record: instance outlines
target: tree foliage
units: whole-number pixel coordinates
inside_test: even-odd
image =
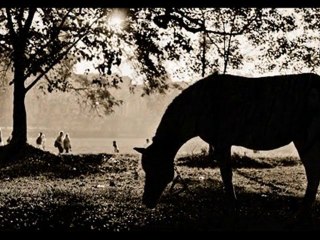
[[[189,69],[196,73],[202,72],[202,76],[209,74],[215,71],[226,73],[228,68],[235,69],[239,69],[245,65],[248,61],[254,62],[253,58],[246,51],[247,46],[258,48],[262,45],[272,47],[275,51],[270,50],[266,53],[256,54],[256,57],[264,58],[266,56],[274,54],[284,55],[286,46],[284,42],[280,42],[285,40],[278,35],[279,32],[292,32],[297,26],[294,16],[285,14],[279,9],[239,8],[215,8],[193,9],[178,9],[172,8],[158,13],[154,20],[157,25],[162,28],[174,28],[183,32],[184,31],[198,35],[195,41],[189,42],[189,46],[195,46],[192,53],[188,57],[190,63]],[[278,45],[273,45],[274,40],[280,43]],[[272,60],[269,58],[270,64],[266,65],[271,65]],[[278,53],[276,49],[282,49]]]
[[[114,98],[109,91],[110,88],[117,87],[122,77],[115,73],[124,59],[132,64],[137,76],[144,75],[146,93],[159,90],[163,91],[166,87],[166,72],[161,62],[165,57],[157,44],[160,40],[155,27],[149,27],[148,19],[143,19],[139,11],[126,9],[108,9],[74,8],[70,9],[44,8],[31,9],[16,8],[12,9],[1,9],[0,56],[3,61],[3,68],[16,72],[19,68],[26,93],[36,85],[46,92],[58,91],[72,91],[90,101],[94,107],[102,107],[105,113],[113,112],[115,106],[122,102]],[[101,73],[94,79],[80,82],[74,79],[73,70],[75,64],[83,61],[93,61],[95,68]],[[110,19],[115,15],[120,15],[123,26],[110,26]],[[19,51],[19,57],[14,54]],[[85,72],[90,76],[90,71]]]

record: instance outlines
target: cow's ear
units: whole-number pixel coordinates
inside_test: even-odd
[[[142,154],[144,153],[146,149],[144,148],[138,147],[134,147],[133,149]]]

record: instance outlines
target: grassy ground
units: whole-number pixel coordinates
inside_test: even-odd
[[[313,222],[300,225],[291,226],[287,224],[292,218],[299,205],[305,189],[306,181],[303,167],[296,158],[275,159],[261,158],[254,159],[234,154],[234,179],[240,207],[238,219],[228,218],[228,209],[225,203],[219,171],[215,164],[202,155],[186,156],[177,158],[176,165],[182,179],[170,190],[170,184],[165,191],[157,208],[153,210],[144,208],[141,204],[141,198],[143,190],[144,176],[140,166],[138,155],[109,155],[105,154],[89,155],[66,155],[61,157],[29,147],[25,159],[0,159],[0,230],[36,230],[101,231],[160,231],[185,230],[189,231],[234,230],[299,230],[320,229],[320,206],[318,200],[315,205]]]

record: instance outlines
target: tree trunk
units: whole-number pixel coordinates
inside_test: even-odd
[[[12,139],[10,143],[15,144],[13,145],[24,146],[27,142],[27,121],[25,103],[25,98],[26,92],[24,86],[24,79],[19,76],[15,76],[14,85],[14,90],[13,111],[13,126]]]
[[[207,33],[203,32],[203,36],[202,49],[202,56],[201,60],[202,64],[202,77],[205,77],[206,67],[206,34]]]

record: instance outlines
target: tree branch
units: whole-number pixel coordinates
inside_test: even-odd
[[[34,8],[30,8],[29,13],[24,26],[22,30],[22,35],[26,38],[32,23],[36,9]]]
[[[204,21],[203,19],[205,18],[200,19],[196,19],[189,16],[184,12],[179,9],[175,9],[175,12],[180,14],[182,17],[186,19],[190,22],[194,24],[199,25],[205,27],[204,25]],[[201,11],[203,17],[204,13],[201,9]]]
[[[72,8],[70,8],[66,14],[63,17],[58,27],[57,26],[57,30],[53,36],[52,34],[50,40],[47,41],[46,44],[41,47],[37,46],[36,49],[35,53],[29,56],[29,59],[35,58],[33,57],[39,55],[39,53],[44,52],[45,47],[46,48],[52,43],[53,39],[57,37],[61,31],[62,27],[71,11],[72,11]],[[29,69],[35,67],[30,67],[28,70],[27,68],[27,72],[26,76],[28,77],[30,76],[32,71]],[[46,57],[43,58],[46,59]],[[49,54],[51,54],[50,52]],[[39,67],[40,69],[40,66]]]
[[[85,87],[79,88],[81,87],[77,88],[76,88],[72,86],[71,88],[70,86],[70,89],[76,92],[80,91],[84,91],[88,89]]]
[[[195,19],[188,16],[184,13],[181,11],[177,10],[177,11],[181,16],[181,17],[170,14],[173,12],[166,12],[165,15],[157,16],[154,19],[154,21],[159,22],[159,20],[174,21],[186,30],[192,33],[204,32],[214,34],[225,36],[228,35],[228,36],[232,35],[233,36],[242,35],[250,26],[257,18],[259,16],[256,14],[248,20],[248,21],[240,30],[236,32],[232,32],[218,31],[207,29],[205,27],[201,21],[200,22]],[[184,21],[184,19],[196,25],[198,25],[198,27],[194,27]]]
[[[23,27],[22,26],[23,13],[24,11],[22,7],[21,9],[20,7],[19,12],[17,15],[17,23],[19,28],[19,32],[22,31]]]
[[[26,86],[26,92],[27,92],[46,74],[65,56],[87,33],[88,35],[88,33],[91,28],[91,26],[97,21],[92,21],[90,25],[88,25],[86,30],[83,34],[79,36],[79,38],[66,49],[67,50],[57,56],[49,66],[44,70],[42,70],[42,72],[32,83],[31,82],[27,88]],[[33,71],[28,71],[30,72],[26,74],[26,79],[31,76],[32,72]],[[71,10],[70,8],[70,11],[66,14],[69,14]]]
[[[6,8],[7,17],[9,29],[9,31],[12,37],[12,44],[16,45],[15,44],[15,40],[16,40],[15,38],[17,37],[17,33],[15,32],[12,20],[12,16],[10,12],[10,8]]]
[[[80,37],[65,50],[65,51],[58,55],[56,59],[44,70],[42,72],[30,85],[26,87],[26,92],[28,92],[42,77],[46,74],[62,59],[77,43],[89,32],[90,28],[94,22],[94,20],[88,27],[87,31],[82,34],[82,36],[78,36]]]
[[[176,21],[177,23],[188,31],[192,33],[196,33],[200,32],[207,31],[203,25],[200,25],[200,26],[196,28],[197,27],[192,27],[188,24],[184,22],[184,19],[177,16],[170,15],[171,20]]]
[[[67,19],[67,18],[72,10],[74,9],[70,8],[69,8],[67,12],[62,18],[60,23],[58,27],[56,28],[57,30],[54,35],[53,33],[51,36],[51,40],[57,37],[59,34],[64,24]],[[45,45],[42,49],[46,47],[50,41],[49,42],[48,40],[47,45]]]
[[[22,21],[22,16],[23,12],[22,8],[20,13],[19,11],[18,21],[19,29],[21,32],[22,33],[18,36],[16,32],[15,33],[12,20],[12,16],[8,7],[6,10],[8,16],[9,30],[12,36],[13,36],[13,40],[11,37],[12,45],[13,43],[13,48],[17,48],[16,44],[17,44],[18,40],[20,42],[26,43],[27,34],[30,28],[36,9],[32,8],[31,8],[26,21],[24,28],[22,30],[22,23],[19,21]],[[14,80],[13,80],[8,84],[11,85],[14,83]]]
[[[227,41],[226,39],[226,35],[224,35],[224,39],[223,43],[224,41],[223,52],[224,63],[223,70],[223,74],[225,74],[227,70],[228,58],[228,49],[226,41]],[[225,29],[225,23],[224,25],[224,31]],[[229,41],[231,37],[229,35]]]
[[[57,29],[58,29],[56,36],[57,35],[60,33],[60,32],[62,28],[62,27],[64,24],[67,18],[72,10],[72,8],[69,8],[68,11],[63,17]]]
[[[230,53],[230,49],[232,36],[231,34],[229,36],[228,42],[227,44],[227,48],[225,50],[225,54],[224,69],[223,74],[226,74],[229,60]],[[230,34],[231,33],[232,33],[234,27],[236,16],[236,14],[234,14],[232,20],[231,27]]]
[[[223,57],[223,54],[221,50],[220,49],[220,48],[208,33],[207,36],[209,39],[211,44],[215,45],[216,49],[217,47],[218,53],[221,57],[222,55]]]
[[[59,55],[57,57],[45,70],[42,70],[42,72],[30,85],[26,87],[26,92],[28,92],[37,82],[53,68],[68,52],[79,42],[81,38],[78,39],[78,40],[73,43],[70,47],[65,50],[67,51],[65,51]]]

